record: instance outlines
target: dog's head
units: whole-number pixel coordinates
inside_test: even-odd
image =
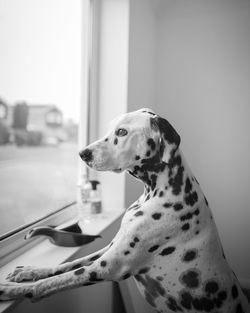
[[[120,172],[124,170],[131,170],[140,164],[144,163],[148,160],[152,162],[161,162],[170,163],[172,158],[179,146],[180,142],[180,137],[168,121],[158,116],[151,109],[143,109],[125,114],[115,119],[111,124],[111,128],[103,138],[91,144],[80,152],[80,157],[86,162],[89,167],[99,171],[109,171]]]

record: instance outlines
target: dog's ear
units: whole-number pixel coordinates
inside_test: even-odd
[[[171,161],[171,159],[174,155],[180,144],[181,139],[179,135],[173,127],[167,120],[156,115],[155,117],[152,117],[150,121],[152,130],[159,132],[160,138],[159,136],[160,151],[162,155],[162,160],[167,163],[169,164]]]

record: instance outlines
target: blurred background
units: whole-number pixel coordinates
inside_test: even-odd
[[[0,0],[0,129],[0,236],[16,228],[40,218],[74,201],[76,192],[77,158],[77,142],[79,117],[80,95],[81,61],[82,11],[81,1],[53,0],[54,1],[40,0],[33,1],[27,0],[14,0],[8,1]]]

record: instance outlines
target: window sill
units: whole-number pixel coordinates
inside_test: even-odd
[[[74,247],[61,247],[53,245],[50,241],[46,239],[40,243],[11,261],[1,268],[0,275],[0,281],[4,281],[6,276],[17,266],[21,266],[34,265],[38,267],[54,266],[64,262],[74,255],[78,250],[82,249],[86,246]],[[100,234],[107,228],[123,214],[124,210],[117,210],[113,211],[109,211],[99,215],[91,221],[85,226],[85,232],[92,235],[96,235]],[[20,302],[18,300],[14,301],[2,302],[0,304],[0,313],[5,312],[13,306]]]

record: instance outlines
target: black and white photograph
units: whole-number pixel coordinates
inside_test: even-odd
[[[250,45],[250,0],[0,0],[0,313],[233,313],[250,313]]]

